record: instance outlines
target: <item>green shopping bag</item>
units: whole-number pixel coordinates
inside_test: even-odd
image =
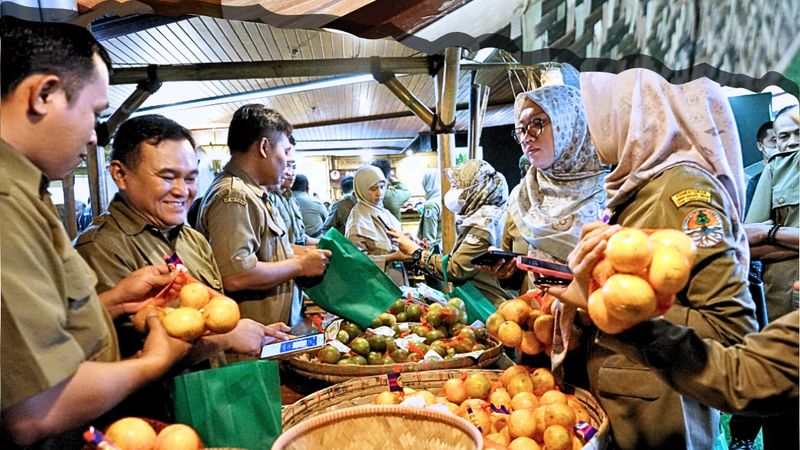
[[[470,324],[477,320],[485,323],[488,316],[496,311],[495,305],[488,299],[476,288],[472,282],[467,281],[460,285],[453,285],[453,290],[446,294],[447,298],[457,297],[462,299],[465,304],[467,312],[467,320]],[[442,269],[445,289],[449,289],[447,269],[448,262],[450,255],[443,255],[442,262]]]
[[[206,447],[232,447],[259,450],[270,448],[282,430],[280,382],[277,361],[258,360],[237,363],[222,367],[185,374],[175,378],[173,395],[176,422],[189,424],[197,431]]]
[[[330,250],[332,254],[325,274],[319,282],[310,287],[308,282],[301,286],[311,299],[322,308],[365,328],[382,313],[388,310],[392,303],[402,296],[402,291],[383,271],[348,239],[332,227],[320,240],[317,248]]]

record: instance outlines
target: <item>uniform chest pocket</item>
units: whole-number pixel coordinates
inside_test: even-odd
[[[95,287],[97,280],[96,275],[80,256],[76,253],[67,255],[64,259],[65,292],[68,302],[68,306],[70,310],[75,311],[82,309],[89,301],[95,291]]]
[[[800,191],[797,187],[788,187],[777,187],[772,190],[772,209],[775,209],[786,206],[798,205],[799,201]]]

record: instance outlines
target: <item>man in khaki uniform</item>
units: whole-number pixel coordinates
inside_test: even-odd
[[[99,279],[97,286],[98,292],[105,292],[130,273],[146,265],[164,263],[164,256],[177,255],[190,275],[215,290],[222,291],[222,279],[208,241],[185,223],[188,209],[196,195],[198,170],[193,141],[190,131],[163,116],[147,115],[131,119],[124,123],[115,135],[111,157],[110,172],[120,191],[111,202],[106,213],[98,217],[90,228],[77,237],[76,248],[94,270]],[[206,347],[215,347],[217,351],[228,349],[247,354],[258,352],[265,336],[274,336],[280,339],[289,338],[281,331],[288,331],[288,327],[280,323],[266,326],[245,318],[232,333],[205,337]],[[120,339],[122,355],[131,356],[141,348],[141,335],[133,329],[128,316],[116,323]],[[214,348],[207,348],[205,353],[213,352]]]
[[[798,235],[800,235],[800,167],[800,125],[791,118],[791,107],[780,112],[773,123],[778,146],[776,153],[770,157],[757,186],[753,198],[752,205],[746,217],[746,228],[751,246],[751,257],[762,261],[764,265],[763,275],[768,317],[770,321],[798,308],[798,293],[790,288],[791,284],[798,279]]]
[[[391,173],[391,164],[389,160],[385,159],[376,159],[370,164],[379,168],[383,172],[387,183],[385,196],[383,201],[384,207],[392,213],[398,220],[402,220],[401,215],[401,210],[404,203],[411,197],[411,193],[401,181]]]
[[[229,130],[228,143],[232,158],[212,184],[204,197],[199,216],[198,229],[209,240],[218,264],[226,292],[240,303],[242,315],[263,323],[288,322],[293,298],[293,279],[299,276],[317,276],[323,274],[330,254],[327,250],[310,250],[301,255],[293,255],[279,215],[268,200],[267,193],[262,186],[273,186],[279,184],[286,165],[286,155],[292,149],[287,137],[291,134],[291,125],[278,113],[259,104],[249,104],[235,111]]]
[[[2,447],[31,446],[38,448],[80,448],[80,429],[144,385],[160,377],[189,350],[190,344],[169,337],[155,316],[148,319],[150,330],[140,357],[119,362],[116,337],[105,307],[126,309],[164,286],[170,279],[165,266],[141,269],[99,297],[94,289],[95,276],[71,245],[46,191],[49,180],[62,178],[86,156],[89,145],[96,145],[95,118],[106,108],[110,61],[107,54],[86,29],[70,25],[30,23],[3,16],[0,20],[1,59],[0,136],[0,229],[2,329]]]
[[[296,155],[294,138],[290,136],[289,140],[291,145],[291,149],[287,154],[287,162],[281,183],[273,189],[270,189],[269,200],[280,215],[283,220],[288,236],[289,243],[293,245],[313,245],[318,243],[318,239],[312,238],[307,235],[301,212],[298,204],[291,189],[296,177]]]

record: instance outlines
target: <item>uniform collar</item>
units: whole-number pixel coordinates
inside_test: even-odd
[[[20,186],[23,190],[37,194],[42,200],[47,192],[49,181],[40,169],[36,166],[18,150],[5,141],[0,138],[0,169],[6,174],[0,178],[0,193],[8,193],[12,182]]]
[[[223,167],[223,172],[236,177],[240,179],[254,191],[257,195],[263,199],[268,199],[268,193],[243,169],[232,160],[231,160]]]
[[[129,236],[134,236],[146,230],[152,231],[164,236],[175,236],[178,231],[183,227],[183,224],[177,226],[166,233],[162,232],[155,226],[148,222],[128,206],[121,195],[117,192],[108,207],[108,213],[117,223],[122,231]]]

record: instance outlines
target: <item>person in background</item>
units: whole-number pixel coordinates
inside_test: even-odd
[[[508,213],[500,249],[505,251],[523,255],[527,254],[529,245],[520,232],[510,213]],[[524,154],[519,158],[518,165],[520,172],[520,182],[511,191],[509,195],[509,199],[514,199],[519,197],[519,191],[531,165],[526,155]],[[531,287],[528,276],[524,274],[515,274],[516,280],[509,280],[505,283],[511,283],[511,289],[515,290],[521,294],[527,292]]]
[[[328,216],[328,212],[321,200],[313,196],[309,195],[309,183],[308,178],[304,175],[298,174],[291,189],[302,215],[302,220],[305,225],[306,233],[313,238],[318,238],[322,233],[322,227]]]
[[[293,279],[300,276],[317,276],[323,274],[330,255],[328,250],[311,249],[300,255],[294,255],[280,217],[268,200],[268,194],[262,186],[274,186],[280,183],[286,167],[286,158],[292,147],[288,138],[292,130],[291,126],[279,113],[260,104],[249,104],[241,107],[234,113],[228,132],[228,146],[231,152],[231,159],[203,197],[197,228],[209,241],[219,268],[225,293],[239,302],[242,316],[262,323],[289,322],[294,294]]]
[[[762,160],[752,165],[758,167],[757,172],[751,176],[747,183],[746,190],[746,196],[745,217],[749,211],[754,193],[763,172],[764,167],[766,167],[768,161],[777,151],[777,142],[773,127],[773,121],[768,121],[761,125],[757,133],[757,138],[756,145],[762,156]]]
[[[488,162],[480,160],[469,160],[446,171],[452,188],[445,194],[444,205],[456,215],[455,225],[458,233],[446,267],[448,280],[457,285],[466,281],[472,281],[475,286],[484,296],[496,305],[513,297],[501,287],[497,278],[491,273],[479,270],[471,263],[472,259],[485,253],[491,247],[499,247],[506,216],[505,208],[508,195],[508,187],[504,176],[493,168]],[[398,244],[400,249],[416,266],[440,279],[444,279],[443,256],[424,249],[418,243],[401,233],[395,231],[389,233]]]
[[[399,179],[393,175],[390,161],[386,159],[376,159],[370,163],[381,170],[387,183],[386,191],[383,202],[384,207],[388,210],[399,220],[401,220],[401,210],[404,203],[411,197],[411,193]]]
[[[345,236],[361,250],[399,286],[408,286],[407,272],[403,262],[410,258],[395,247],[389,234],[392,230],[396,231],[401,230],[401,225],[398,219],[383,206],[384,195],[386,191],[386,180],[381,170],[371,164],[359,168],[354,177],[354,190],[357,201],[351,212],[347,222]]]
[[[441,246],[442,226],[440,217],[441,213],[441,188],[439,172],[435,169],[429,169],[423,176],[422,183],[425,194],[425,200],[420,209],[420,220],[417,235],[417,239],[425,243],[432,252],[437,253],[441,252]]]
[[[190,350],[190,344],[169,336],[155,315],[147,319],[149,332],[138,357],[120,361],[117,340],[109,312],[115,309],[133,311],[172,280],[166,264],[141,268],[99,296],[94,288],[96,277],[70,243],[46,189],[51,180],[63,178],[87,156],[88,147],[96,145],[95,120],[108,106],[108,87],[111,62],[107,53],[86,28],[62,23],[32,23],[5,16],[0,19],[0,111],[0,216],[4,217],[0,232],[0,294],[2,339],[0,440],[5,448],[81,448],[83,427],[121,402],[124,398],[163,375]]]
[[[357,202],[353,190],[353,176],[345,176],[340,183],[342,198],[333,203],[330,208],[328,217],[322,227],[322,234],[325,234],[330,228],[334,228],[341,233],[345,234],[345,228],[350,212]]]
[[[748,249],[741,219],[744,207],[744,183],[740,146],[730,105],[718,85],[704,78],[677,86],[669,83],[655,72],[643,69],[630,69],[619,74],[587,73],[581,74],[581,90],[591,137],[602,162],[616,165],[604,180],[611,223],[593,222],[583,227],[580,242],[567,258],[575,279],[566,289],[551,287],[550,292],[566,302],[586,309],[591,269],[603,253],[608,238],[622,226],[648,229],[669,228],[681,230],[693,239],[697,247],[696,260],[686,288],[678,294],[663,318],[676,324],[690,327],[702,337],[712,339],[726,346],[740,343],[745,335],[757,330],[754,307],[747,287]],[[719,412],[664,385],[655,372],[610,349],[594,345],[588,349],[588,371],[591,391],[609,417],[615,446],[624,449],[713,448],[719,428]]]
[[[280,215],[286,227],[290,244],[297,245],[316,244],[317,240],[309,237],[306,232],[306,228],[301,211],[291,188],[295,181],[296,175],[296,159],[295,140],[291,135],[289,141],[292,148],[286,155],[287,161],[286,168],[283,174],[281,183],[273,188],[268,188],[269,193],[269,199],[273,207]]]

